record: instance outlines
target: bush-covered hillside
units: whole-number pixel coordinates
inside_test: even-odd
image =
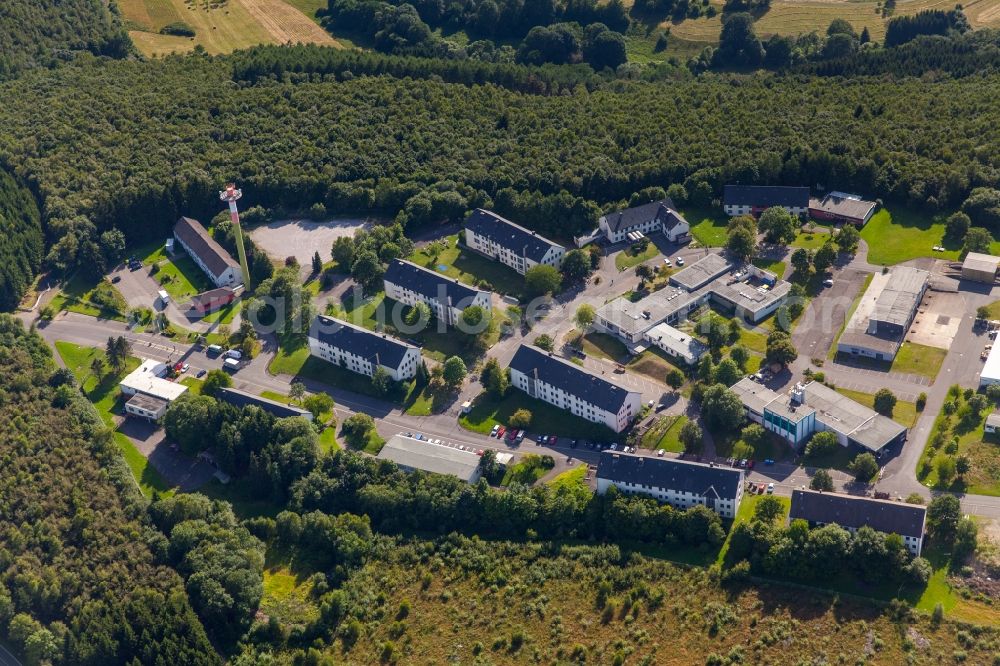
[[[85,664],[214,664],[220,662],[189,603],[179,576],[169,568],[156,563],[147,543],[155,529],[145,524],[145,508],[129,471],[107,430],[71,382],[71,374],[57,370],[43,341],[8,315],[0,315],[0,490],[3,519],[0,525],[0,631],[10,646],[27,657],[26,663]]]
[[[131,42],[104,0],[3,0],[0,7],[0,80],[26,67],[46,66],[71,58],[74,51],[85,51],[100,55],[120,57],[131,51]]]

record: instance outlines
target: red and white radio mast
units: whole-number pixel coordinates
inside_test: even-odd
[[[243,276],[245,294],[250,288],[250,279],[242,231],[236,202],[242,197],[242,191],[236,188],[235,183],[228,183],[224,190],[220,191],[219,196],[222,201],[228,202],[238,252],[238,256]]]

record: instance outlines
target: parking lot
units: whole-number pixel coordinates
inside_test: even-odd
[[[283,261],[286,257],[293,256],[297,259],[305,278],[311,271],[311,264],[314,253],[318,251],[324,262],[330,261],[330,250],[335,239],[345,236],[353,236],[358,229],[371,227],[371,219],[338,219],[320,222],[305,220],[287,220],[277,221],[255,228],[249,232],[254,242],[274,260]]]

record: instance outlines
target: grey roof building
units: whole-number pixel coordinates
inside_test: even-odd
[[[680,508],[688,508],[697,504],[705,505],[726,517],[733,517],[742,494],[744,477],[743,470],[676,459],[626,455],[604,450],[600,456],[597,473],[598,493],[604,493],[612,485],[629,494],[645,494]]]
[[[829,220],[837,222],[847,222],[863,227],[871,217],[876,207],[876,202],[863,200],[860,196],[841,192],[833,191],[825,195],[822,199],[816,198],[810,199],[809,206],[810,214],[820,220]]]
[[[442,444],[433,444],[425,440],[419,440],[402,435],[395,435],[388,440],[378,454],[379,459],[392,461],[407,471],[421,471],[454,476],[469,483],[475,483],[480,477],[479,463],[480,459],[477,453]]]
[[[1000,265],[1000,256],[985,254],[981,253],[969,252],[964,259],[962,267],[962,278],[991,284],[995,282],[997,272]]]
[[[405,260],[395,259],[388,266],[384,275],[384,280],[400,285],[404,285],[408,289],[430,298],[437,299],[441,293],[455,305],[466,300],[470,302],[475,299],[477,295],[484,293],[457,280]]]
[[[522,344],[516,352],[509,365],[510,368],[529,376],[536,374],[547,383],[615,414],[632,392],[565,359],[550,354],[536,347]]]
[[[554,248],[560,250],[564,249],[561,245],[523,227],[492,212],[476,208],[465,222],[465,228],[472,231],[476,236],[483,237],[524,257],[535,263],[541,263]]]
[[[670,282],[688,291],[694,291],[708,284],[733,269],[733,264],[720,254],[710,253],[670,277]]]
[[[217,286],[237,286],[242,283],[242,274],[239,264],[208,232],[198,221],[187,217],[181,217],[176,223],[173,230],[174,235],[196,263],[210,276]]]
[[[806,210],[809,206],[809,187],[780,186],[731,185],[724,185],[723,203],[724,207],[748,207],[756,211],[761,211],[767,208],[778,206],[790,209],[799,209]]]
[[[312,413],[307,410],[282,403],[233,388],[222,387],[217,390],[215,398],[241,408],[251,406],[255,406],[278,418],[301,417],[311,421],[314,417]]]
[[[886,534],[899,534],[913,554],[920,554],[925,526],[926,510],[924,506],[886,500],[880,500],[849,495],[805,490],[793,490],[789,520],[805,519],[811,526],[836,524],[852,532],[864,526]]]
[[[374,332],[325,315],[317,315],[308,335],[321,343],[329,345],[370,361],[378,360],[378,364],[389,367],[398,367],[409,350],[419,348],[383,333]]]
[[[894,266],[886,273],[876,273],[847,324],[837,344],[838,352],[890,361],[894,358],[915,315],[926,290],[930,274],[926,271],[906,266]]]
[[[608,227],[613,232],[619,232],[638,227],[647,221],[655,218],[661,221],[666,220],[670,217],[668,212],[674,209],[674,202],[669,197],[664,199],[643,204],[610,213],[604,216]]]

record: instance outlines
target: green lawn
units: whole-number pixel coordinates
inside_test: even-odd
[[[874,276],[873,274],[868,274],[859,292],[854,299],[849,309],[845,314],[845,317],[832,343],[827,355],[827,358],[831,360],[835,358],[837,354],[837,346],[839,339],[858,306],[864,294],[870,285]]]
[[[386,442],[378,433],[374,428],[368,434],[363,446],[353,446],[341,432],[341,439],[352,449],[362,451],[374,456],[378,454]]]
[[[188,301],[192,296],[215,287],[215,286],[191,258],[180,252],[171,259],[164,259],[157,264],[159,270],[153,277],[170,295],[176,303],[183,303]]]
[[[532,485],[544,476],[555,465],[551,456],[543,456],[535,454],[527,454],[521,458],[518,463],[508,466],[501,482],[500,486],[508,486],[514,483],[525,485]]]
[[[944,239],[945,224],[943,215],[933,218],[924,213],[898,208],[891,212],[885,207],[873,215],[871,219],[861,231],[861,235],[869,247],[868,261],[873,264],[893,265],[910,259],[925,256],[953,260],[958,259],[962,245],[961,240]],[[942,245],[947,249],[943,252],[933,252],[932,247]]]
[[[659,255],[659,251],[655,244],[650,241],[642,252],[634,252],[631,246],[617,253],[615,259],[615,263],[616,267],[620,272],[636,266],[649,260]]]
[[[1000,319],[1000,301],[995,301],[987,306],[989,313],[989,319]]]
[[[308,17],[318,23],[317,13],[319,9],[326,9],[328,5],[327,0],[284,0],[289,4],[296,8]]]
[[[680,453],[685,450],[679,439],[679,434],[681,429],[688,420],[686,415],[667,415],[659,418],[643,436],[640,443],[641,447],[653,450],[663,449],[671,452]]]
[[[263,573],[263,595],[260,602],[260,610],[269,616],[277,619],[285,626],[303,626],[319,618],[319,608],[312,600],[312,581],[307,577],[299,577],[284,567],[266,568]]]
[[[289,350],[281,346],[268,368],[272,374],[284,374],[309,379],[323,383],[329,386],[341,388],[349,391],[382,399],[392,402],[401,402],[402,396],[397,395],[381,396],[374,390],[370,378],[339,367],[310,355],[308,346],[302,346],[294,350]]]
[[[561,473],[546,483],[551,487],[555,489],[566,488],[570,490],[574,490],[581,489],[590,492],[586,482],[587,464],[581,464],[573,468]]]
[[[726,230],[729,220],[721,208],[689,208],[681,213],[690,224],[692,236],[702,245],[708,247],[721,247],[725,245],[727,238]]]
[[[784,276],[787,266],[783,261],[777,260],[770,260],[762,258],[753,259],[753,264],[759,268],[772,272],[780,279]]]
[[[428,385],[418,389],[415,382],[404,401],[405,413],[414,416],[426,416],[443,412],[452,402],[454,394],[447,391],[434,393]]]
[[[897,400],[893,413],[892,418],[896,422],[909,428],[914,426],[918,417],[915,403],[902,400]],[[874,394],[837,387],[836,390],[843,395],[870,408],[873,408],[874,402]]]
[[[102,279],[95,282],[84,278],[77,272],[73,277],[61,286],[60,291],[50,302],[49,307],[55,312],[66,310],[94,317],[124,321],[129,308],[123,296],[108,280]]]
[[[666,374],[675,368],[687,373],[687,366],[681,361],[672,357],[656,347],[650,347],[627,363],[627,368],[631,371],[645,376],[661,384],[665,383]]]
[[[591,422],[537,399],[528,396],[519,390],[511,388],[506,396],[500,401],[485,393],[479,395],[473,403],[471,411],[459,417],[459,425],[468,430],[488,435],[495,425],[507,425],[512,414],[519,409],[527,409],[532,413],[533,419],[529,429],[533,432],[576,438],[582,438],[613,442],[619,435],[605,426]]]
[[[118,375],[111,374],[109,365],[106,370],[107,374],[99,381],[92,373],[90,366],[94,358],[99,357],[106,360],[104,352],[95,348],[85,347],[68,342],[57,341],[54,346],[67,368],[71,370],[84,390],[87,397],[94,405],[104,423],[113,430],[113,437],[143,493],[149,498],[155,491],[165,494],[173,493],[172,489],[126,436],[117,430],[113,416],[122,412],[124,401],[119,394],[118,385],[122,377],[139,366],[139,360],[129,356],[125,369]]]
[[[591,332],[584,336],[583,341],[583,351],[588,355],[613,361],[618,363],[627,356],[627,348],[620,340],[608,334],[599,332]]]
[[[891,365],[890,370],[896,372],[912,374],[924,376],[932,380],[935,379],[949,350],[904,341]]]
[[[339,450],[340,447],[336,440],[336,435],[337,431],[336,427],[325,427],[319,437],[319,444],[320,450],[324,453],[330,453]]]
[[[216,323],[227,326],[231,325],[235,318],[241,309],[241,301],[238,300],[226,306],[207,314],[201,321],[208,323]]]
[[[458,242],[458,234],[441,239],[448,245],[435,259],[427,253],[426,248],[415,251],[408,259],[416,264],[436,271],[465,283],[499,293],[510,295],[520,299],[524,299],[524,278],[511,268],[462,247]]]
[[[195,395],[199,395],[201,394],[204,381],[196,378],[188,376],[180,380],[182,384],[189,387],[189,391]]]
[[[795,239],[790,245],[794,248],[804,248],[810,250],[815,250],[820,248],[832,236],[827,232],[818,230],[814,232],[810,232],[803,230],[797,234]]]

